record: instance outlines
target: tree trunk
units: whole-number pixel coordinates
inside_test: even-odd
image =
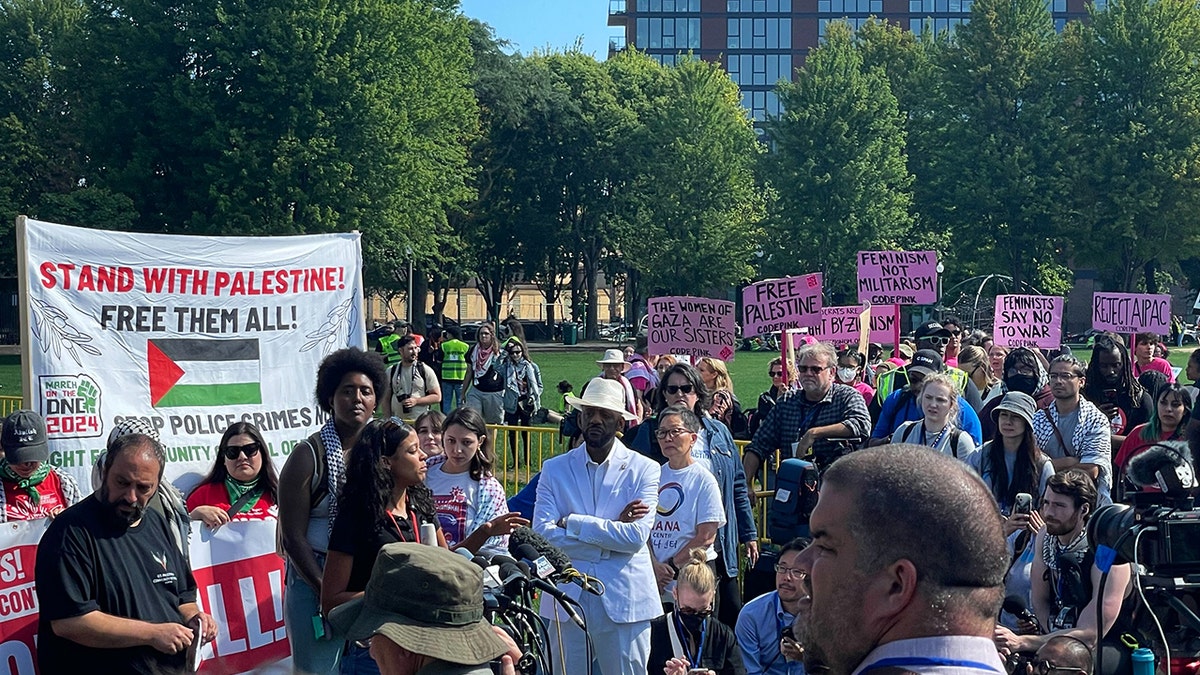
[[[449,283],[447,279],[438,272],[434,272],[432,276],[432,282],[430,286],[433,292],[433,300],[432,311],[434,323],[440,326],[444,326],[445,308],[448,298]]]
[[[409,299],[412,307],[412,313],[415,331],[423,335],[427,332],[427,299],[429,287],[429,279],[427,274],[419,268],[414,267],[413,274],[413,297]]]
[[[1158,285],[1156,277],[1157,265],[1157,259],[1152,259],[1144,264],[1143,269],[1146,292],[1150,294],[1158,294]]]
[[[586,309],[586,340],[599,340],[598,321],[598,310],[597,267],[594,256],[590,262],[585,257],[585,275],[587,304]]]

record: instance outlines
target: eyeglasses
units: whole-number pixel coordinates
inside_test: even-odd
[[[703,609],[698,609],[680,606],[676,608],[677,613],[683,615],[698,616],[696,617],[706,618],[712,615],[713,611],[711,607]]]
[[[774,568],[777,574],[789,579],[799,579],[806,576],[806,572],[797,568],[793,568],[778,564],[776,564]]]
[[[235,460],[243,454],[248,458],[256,456],[260,451],[260,445],[256,442],[239,446],[228,446],[222,451],[226,460]]]
[[[664,388],[668,394],[675,395],[681,393],[686,395],[692,393],[694,389],[693,385],[689,384],[683,385],[668,385]]]
[[[954,330],[950,331],[951,335],[952,338],[956,338],[960,336],[961,335],[961,331],[952,331]]]
[[[658,429],[655,433],[656,437],[661,440],[672,440],[683,434],[691,433],[688,429],[680,427],[679,428],[667,429]]]
[[[927,336],[920,339],[918,342],[927,342],[934,345],[943,346],[948,345],[951,339],[950,337],[942,336]]]
[[[811,366],[797,365],[796,370],[801,374],[807,373],[815,375],[820,373],[829,369],[829,366]]]
[[[1074,373],[1062,373],[1050,372],[1048,378],[1052,381],[1065,381],[1077,379],[1081,376]]]
[[[519,355],[523,352],[519,349],[509,349],[511,350],[507,350],[507,353],[511,355]]]
[[[771,370],[773,371],[769,371],[769,376],[773,378],[782,377],[783,373],[782,371],[777,371]]]
[[[1062,672],[1075,673],[1087,672],[1078,668],[1060,667],[1055,665],[1047,659],[1037,660],[1034,664],[1034,672],[1038,675],[1047,675],[1050,673]]]

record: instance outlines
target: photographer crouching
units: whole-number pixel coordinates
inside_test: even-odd
[[[493,675],[489,663],[498,659],[501,675],[515,675],[514,663],[521,655],[515,644],[484,619],[484,608],[482,569],[461,557],[442,548],[410,543],[384,545],[378,555],[370,579],[363,595],[334,609],[328,619],[338,631],[350,640],[369,642],[370,652],[383,675]]]

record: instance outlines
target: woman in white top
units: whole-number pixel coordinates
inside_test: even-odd
[[[706,551],[706,558],[711,565],[718,555],[713,547],[718,529],[725,524],[725,515],[719,487],[713,474],[694,459],[691,453],[700,429],[700,421],[692,409],[682,405],[667,407],[659,414],[656,435],[661,451],[668,461],[661,470],[656,521],[649,542],[660,591],[667,595],[680,568],[688,562],[691,550],[698,547]]]
[[[924,416],[922,420],[904,423],[893,434],[891,443],[906,443],[927,446],[937,451],[965,461],[976,447],[970,435],[957,428],[959,390],[949,377],[939,372],[927,376],[922,380],[918,397]]]

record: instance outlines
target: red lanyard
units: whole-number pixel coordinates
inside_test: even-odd
[[[415,543],[420,543],[419,530],[415,513],[410,510],[409,514],[411,518],[413,535]],[[406,541],[398,522],[393,513],[389,509],[388,514],[396,527],[399,538],[402,543]]]

